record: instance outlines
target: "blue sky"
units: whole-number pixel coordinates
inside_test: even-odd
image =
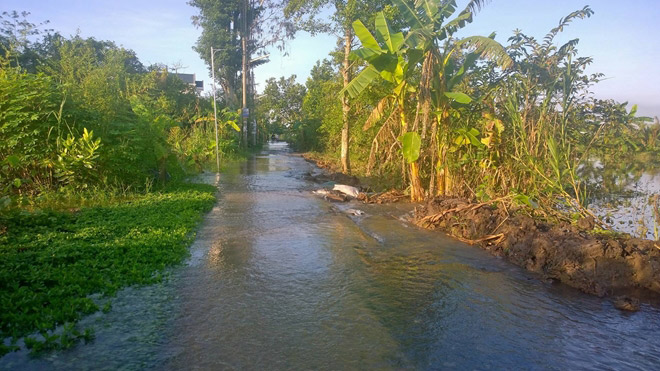
[[[183,0],[134,1],[118,0],[77,0],[57,1],[35,0],[3,0],[0,11],[18,10],[31,12],[30,20],[35,23],[50,19],[49,27],[70,36],[79,32],[81,36],[114,41],[118,44],[135,51],[143,64],[162,63],[171,65],[178,63],[186,67],[182,72],[194,73],[210,87],[208,69],[192,48],[200,32],[190,21],[196,11]],[[633,0],[629,1],[595,0],[589,4],[595,13],[590,19],[574,21],[557,41],[562,42],[578,37],[580,55],[594,57],[594,63],[589,71],[605,73],[607,79],[594,87],[595,96],[638,103],[641,115],[660,115],[660,10],[660,0]],[[589,3],[575,0],[494,0],[476,15],[475,22],[466,28],[464,35],[498,33],[497,40],[504,43],[516,27],[540,40],[563,16]],[[303,33],[288,45],[289,56],[282,56],[276,49],[270,50],[271,62],[255,70],[256,79],[261,86],[267,78],[297,74],[299,82],[304,82],[311,68],[317,60],[324,58],[336,44],[334,36],[322,35],[313,38]]]

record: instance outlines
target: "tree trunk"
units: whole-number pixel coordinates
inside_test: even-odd
[[[341,136],[341,160],[343,172],[347,174],[350,174],[349,141],[350,141],[349,132],[350,127],[349,118],[350,108],[348,100],[348,96],[344,94],[341,99],[342,103],[342,114],[343,124]],[[341,72],[343,79],[343,86],[346,87],[350,81],[350,64],[349,57],[352,47],[352,32],[350,27],[345,28],[344,49],[344,54],[343,67]]]
[[[429,196],[431,197],[435,196],[439,194],[439,188],[436,183],[436,179],[438,179],[439,175],[433,168],[436,167],[436,160],[438,156],[438,151],[439,149],[437,137],[438,133],[438,123],[439,119],[436,117],[431,127],[431,138],[430,142],[431,156],[431,174],[429,184]]]
[[[436,184],[437,186],[436,195],[451,195],[453,186],[453,178],[447,162],[447,142],[439,139],[437,139],[438,145],[438,157],[436,167]],[[443,132],[445,135],[449,129],[446,121],[448,117],[448,111],[447,107],[443,107],[441,116],[437,118],[437,125]]]
[[[416,162],[410,163],[410,185],[411,189],[410,191],[411,197],[411,201],[415,202],[419,202],[424,200],[424,190],[421,184],[420,175],[419,177],[418,161],[414,161]]]
[[[424,158],[427,154],[424,145],[426,139],[431,108],[431,81],[433,74],[433,67],[434,55],[429,52],[425,57],[422,66],[422,73],[417,96],[417,104],[414,123],[411,131],[418,132],[421,120],[421,134],[422,148],[420,148],[420,158],[414,163],[410,164],[410,172],[411,200],[415,202],[422,201],[425,196],[419,173],[419,164],[425,162]],[[431,153],[431,164],[433,164],[434,154],[434,141],[432,138],[430,147]],[[434,186],[430,183],[429,188],[432,197]],[[433,181],[433,173],[430,180]]]
[[[416,202],[423,201],[424,197],[424,190],[421,184],[419,173],[418,160],[409,164],[410,190],[411,201]],[[401,111],[400,115],[403,131],[405,134],[408,130],[408,125],[404,109],[406,109],[401,102]]]

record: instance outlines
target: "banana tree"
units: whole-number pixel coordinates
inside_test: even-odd
[[[413,201],[421,201],[424,197],[424,190],[421,185],[417,160],[420,154],[421,142],[419,135],[414,131],[409,131],[409,123],[406,104],[409,94],[415,93],[413,69],[419,61],[422,55],[419,50],[410,47],[406,44],[403,32],[392,32],[382,11],[375,16],[374,27],[376,31],[373,36],[360,20],[353,22],[353,28],[363,47],[353,52],[353,57],[368,63],[366,67],[343,89],[341,93],[356,97],[365,89],[379,79],[387,81],[391,86],[390,92],[380,100],[365,123],[364,129],[367,129],[382,117],[385,112],[391,111],[393,115],[398,115],[401,131],[399,138],[402,155],[404,160],[409,166],[410,196]]]
[[[342,90],[341,94],[347,94],[352,97],[356,97],[370,85],[379,79],[387,81],[391,86],[390,92],[378,103],[366,122],[364,128],[368,129],[373,123],[379,120],[386,111],[392,111],[393,115],[398,114],[402,134],[399,138],[404,160],[409,164],[410,191],[413,202],[423,200],[424,192],[420,181],[417,161],[419,157],[421,144],[419,135],[414,131],[409,132],[409,124],[406,112],[407,95],[416,91],[411,83],[412,71],[422,55],[419,50],[407,46],[403,32],[392,32],[383,13],[379,11],[375,18],[375,36],[370,32],[359,19],[352,25],[356,35],[361,41],[362,47],[352,53],[353,57],[367,63],[366,67]]]
[[[430,141],[431,153],[431,163],[435,165],[435,172],[431,172],[429,184],[429,194],[449,194],[453,187],[453,178],[447,157],[450,144],[454,140],[449,121],[452,105],[469,104],[473,99],[460,90],[460,84],[479,57],[490,59],[503,69],[512,65],[512,61],[503,46],[494,40],[494,33],[489,36],[472,36],[457,40],[452,39],[454,34],[473,20],[473,14],[483,6],[486,1],[473,0],[454,18],[449,20],[457,11],[456,1],[426,0],[419,0],[412,2],[401,0],[394,0],[395,3],[409,28],[408,39],[410,43],[416,43],[416,49],[423,53],[422,74],[418,91],[419,96],[417,117],[422,117],[422,133],[426,132],[430,112],[433,116]]]
[[[432,169],[429,184],[430,194],[447,192],[451,187],[452,179],[447,161],[447,149],[450,142],[449,112],[452,104],[469,104],[472,99],[458,89],[462,80],[479,57],[485,57],[493,60],[504,69],[513,63],[502,46],[491,37],[473,36],[456,41],[451,37],[460,29],[472,21],[473,13],[484,5],[485,1],[473,0],[453,19],[448,19],[457,12],[456,1],[430,0],[419,0],[413,1],[393,0],[406,25],[407,33],[392,33],[382,13],[377,15],[375,24],[376,38],[358,20],[352,25],[363,47],[355,51],[353,55],[369,64],[343,91],[354,97],[379,78],[389,81],[395,86],[389,95],[383,98],[367,121],[367,125],[380,118],[386,106],[395,104],[400,111],[401,123],[406,133],[401,136],[404,157],[410,164],[411,196],[412,200],[421,200],[423,195],[417,162],[423,150],[422,146],[427,135],[430,118],[433,116],[430,139],[431,164],[436,166],[435,174]],[[410,128],[406,116],[405,104],[408,92],[414,92],[417,99],[416,118]],[[472,51],[462,58],[458,58],[464,48]],[[413,81],[418,81],[416,88],[411,85]],[[419,70],[420,76],[414,76]]]

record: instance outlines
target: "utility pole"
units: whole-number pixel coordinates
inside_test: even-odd
[[[250,92],[252,99],[251,105],[256,111],[256,102],[255,98],[256,96],[254,78],[254,69],[250,69]],[[250,145],[254,148],[256,145],[256,139],[257,129],[256,120],[254,115],[250,124]]]
[[[216,101],[216,89],[215,78],[214,57],[215,51],[213,47],[211,47],[212,80],[213,86],[213,105],[214,111],[215,133],[215,147],[216,157],[217,173],[220,173],[220,163],[218,141],[219,143],[218,130],[217,114]]]
[[[242,53],[242,109],[241,113],[242,119],[242,145],[246,148],[248,139],[247,132],[248,120],[249,114],[247,106],[247,85],[248,63],[249,58],[247,49],[248,29],[247,15],[248,11],[248,0],[243,0],[242,26],[243,30],[241,37]]]

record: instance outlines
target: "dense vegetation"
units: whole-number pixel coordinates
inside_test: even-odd
[[[49,192],[65,192],[98,189],[144,190],[152,187],[154,183],[201,170],[210,160],[215,159],[214,144],[213,112],[210,100],[198,96],[194,89],[159,65],[144,67],[131,51],[118,47],[112,42],[84,39],[77,36],[68,39],[58,34],[49,33],[34,41],[27,36],[38,31],[38,27],[28,22],[17,13],[3,15],[5,25],[0,35],[0,184],[4,204],[34,202],[34,196]],[[234,120],[235,112],[220,108],[221,148],[224,156],[237,153],[237,136],[231,126],[222,124]]]
[[[454,34],[471,23],[484,1],[469,1],[465,9],[458,9],[455,1],[418,1],[394,0],[391,5],[381,6],[382,12],[354,17],[351,31],[360,39],[360,47],[351,52],[352,80],[343,85],[343,44],[325,61],[315,66],[306,84],[306,94],[288,106],[301,105],[300,116],[285,122],[289,138],[300,150],[320,151],[322,156],[338,159],[342,109],[340,97],[350,97],[352,123],[361,123],[351,128],[350,162],[355,173],[399,180],[392,185],[406,188],[412,199],[417,201],[438,195],[466,197],[478,201],[499,200],[520,205],[543,218],[567,218],[569,214],[588,216],[593,213],[587,208],[596,194],[620,192],[642,173],[634,169],[656,169],[660,151],[660,124],[657,119],[635,117],[636,108],[626,109],[627,104],[594,98],[589,89],[604,76],[585,72],[592,59],[578,55],[578,38],[558,45],[556,39],[573,21],[590,17],[594,12],[587,6],[566,16],[540,40],[517,29],[504,46],[495,41],[495,35],[456,38]],[[294,89],[271,80],[265,95],[296,97],[286,91]],[[278,112],[271,99],[262,98],[264,112]]]
[[[2,13],[0,25],[0,324],[0,355],[16,346],[16,341],[24,336],[26,346],[37,350],[69,346],[80,338],[90,339],[91,333],[76,327],[75,323],[82,315],[98,310],[98,303],[89,298],[91,294],[111,295],[123,286],[153,282],[165,267],[182,260],[201,216],[214,202],[215,187],[181,183],[182,178],[211,166],[215,171],[215,133],[211,100],[197,95],[196,91],[160,65],[144,67],[132,51],[117,47],[113,42],[77,37],[66,38],[57,33],[42,33],[40,25],[31,24],[23,13]],[[234,109],[220,106],[220,153],[224,157],[239,155]]]

